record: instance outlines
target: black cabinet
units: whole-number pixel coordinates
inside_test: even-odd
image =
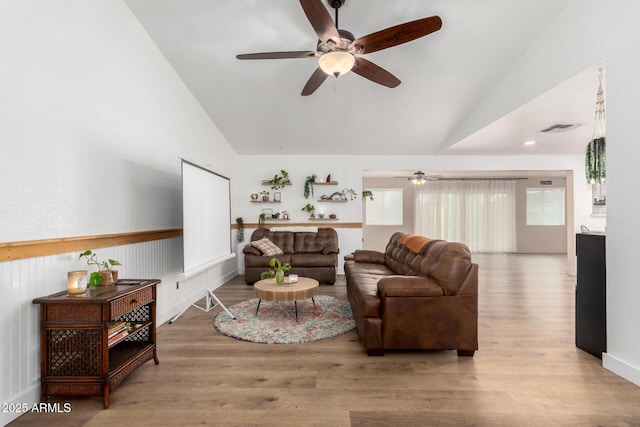
[[[576,235],[577,275],[577,282],[575,296],[575,336],[576,346],[601,359],[602,353],[606,351],[606,258],[605,246],[606,238],[605,234],[589,233],[581,233]]]

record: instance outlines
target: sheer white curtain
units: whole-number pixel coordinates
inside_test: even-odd
[[[503,253],[516,251],[516,213],[515,204],[516,186],[513,180],[444,180],[428,182],[416,189],[415,196],[415,219],[414,229],[416,233],[433,238],[465,243],[472,252],[482,252]]]

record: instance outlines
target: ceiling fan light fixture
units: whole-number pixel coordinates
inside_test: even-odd
[[[422,185],[426,183],[426,179],[422,177],[415,177],[417,178],[413,178],[412,181],[415,185]]]
[[[336,77],[346,74],[352,69],[355,64],[355,58],[351,53],[343,51],[333,51],[323,54],[319,59],[319,66],[326,74],[335,76]]]

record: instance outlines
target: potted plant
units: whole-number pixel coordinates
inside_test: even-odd
[[[285,185],[290,184],[290,180],[289,177],[288,172],[284,170],[280,170],[281,175],[275,174],[272,179],[264,182],[266,184],[271,184],[271,189],[276,190],[284,188]]]
[[[259,217],[258,224],[259,228],[263,228],[265,223],[266,214],[265,213],[261,213],[260,215],[259,213]]]
[[[350,200],[355,200],[357,197],[357,193],[351,188],[345,188],[342,193],[348,196]]]
[[[310,214],[310,218],[315,218],[315,213],[314,215],[315,209],[315,207],[309,203],[307,203],[301,210]]]
[[[260,193],[262,197],[262,201],[269,201],[269,192],[265,190],[264,190],[260,192]]]
[[[313,185],[315,182],[317,178],[317,174],[313,174],[311,175],[306,177],[304,184],[304,195],[305,199],[307,199],[314,194],[314,189]]]
[[[263,272],[260,274],[261,279],[275,278],[277,284],[284,284],[284,271],[290,271],[291,267],[290,263],[281,263],[279,259],[274,257],[269,262],[269,266],[273,268]]]
[[[89,250],[87,250],[79,254],[79,259],[85,258],[88,265],[97,267],[98,271],[90,274],[88,287],[93,288],[100,284],[104,284],[106,285],[117,281],[118,271],[111,268],[122,264],[118,261],[112,259],[108,259],[105,261],[98,261],[97,254]]]
[[[367,198],[369,198],[370,201],[374,201],[373,194],[370,190],[363,190],[362,193],[362,199],[364,200]]]
[[[237,228],[237,234],[236,238],[238,243],[239,243],[244,241],[244,224],[243,219],[242,217],[238,217],[236,218]]]
[[[606,140],[604,136],[599,138],[595,138],[587,144],[585,160],[585,169],[587,182],[590,184],[600,184],[606,180]]]

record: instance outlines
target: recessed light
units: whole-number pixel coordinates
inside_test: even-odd
[[[524,142],[524,145],[534,145],[536,142],[533,140],[528,141]]]

